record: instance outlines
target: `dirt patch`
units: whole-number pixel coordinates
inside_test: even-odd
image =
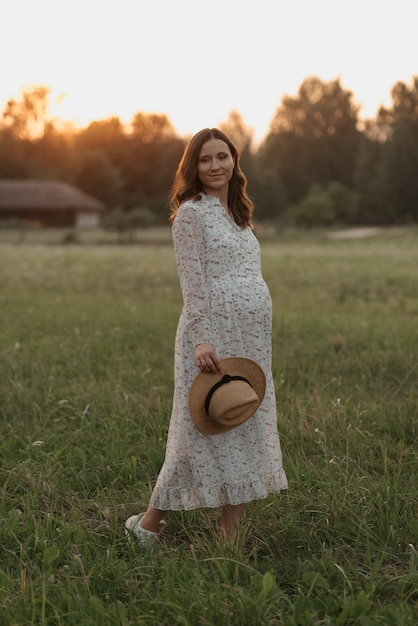
[[[400,235],[404,233],[404,229],[400,228],[376,227],[360,227],[358,228],[351,228],[333,232],[328,235],[329,239],[337,240],[348,239],[357,239],[366,238],[384,235]]]

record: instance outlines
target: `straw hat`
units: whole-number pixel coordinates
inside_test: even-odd
[[[265,395],[266,383],[264,372],[260,366],[250,359],[239,357],[231,357],[220,360],[223,374],[199,373],[191,385],[188,398],[189,410],[195,426],[202,434],[211,435],[225,432],[243,423],[253,415],[260,405]]]

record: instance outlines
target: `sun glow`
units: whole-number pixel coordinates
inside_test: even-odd
[[[388,1],[392,8],[379,14],[379,28],[373,28],[378,1],[351,0],[350,9],[344,16],[344,30],[333,0],[301,0],[285,4],[261,0],[256,7],[238,0],[214,0],[204,9],[196,0],[152,0],[120,0],[116,3],[100,0],[76,0],[58,3],[54,0],[21,0],[9,3],[3,13],[8,20],[0,39],[0,58],[10,60],[0,65],[0,108],[12,97],[17,98],[28,85],[42,85],[51,88],[51,113],[79,127],[94,120],[116,116],[127,124],[137,112],[166,114],[177,131],[183,135],[223,122],[232,110],[238,110],[258,140],[265,134],[284,94],[295,95],[306,76],[317,76],[326,81],[339,78],[343,88],[353,92],[354,101],[362,105],[361,117],[373,117],[381,103],[390,104],[390,90],[397,81],[411,82],[412,76],[418,73],[418,42],[408,0]]]

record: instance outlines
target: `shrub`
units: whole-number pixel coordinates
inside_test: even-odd
[[[294,225],[307,227],[320,226],[330,226],[336,223],[352,224],[356,221],[357,211],[357,199],[356,194],[347,189],[345,186],[337,182],[333,182],[326,186],[315,185],[311,186],[305,197],[298,203],[290,206],[288,210],[288,220]]]

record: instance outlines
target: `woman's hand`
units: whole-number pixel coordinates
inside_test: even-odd
[[[222,373],[221,365],[214,348],[212,344],[208,343],[203,343],[197,345],[195,349],[195,358],[196,364],[201,371],[207,373]]]

